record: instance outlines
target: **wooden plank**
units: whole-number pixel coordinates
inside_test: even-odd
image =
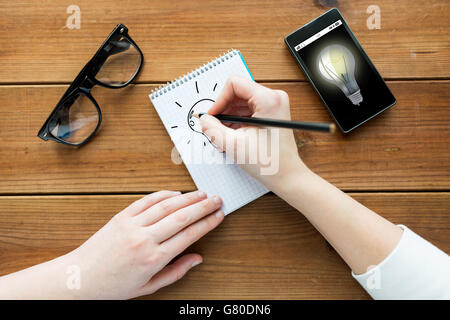
[[[64,86],[0,86],[0,95],[3,99],[0,109],[0,139],[3,143],[0,152],[0,194],[124,193],[145,193],[161,189],[192,190],[194,185],[184,165],[177,165],[170,160],[173,145],[147,95],[153,87],[148,85],[139,85],[121,90],[95,88],[93,93],[101,106],[104,118],[100,132],[88,145],[78,149],[51,142],[45,142],[36,137],[37,132],[64,90]],[[296,136],[302,159],[317,173],[345,190],[449,190],[450,154],[450,110],[447,105],[450,98],[450,81],[435,81],[411,82],[389,82],[399,104],[349,135],[338,134],[334,135],[297,131]],[[284,89],[290,94],[293,119],[311,121],[330,121],[329,115],[307,83],[268,83],[269,87]]]
[[[180,299],[345,299],[359,299],[368,297],[351,276],[348,268],[335,252],[305,218],[273,194],[269,194],[228,216],[222,225],[190,248],[188,252],[198,252],[204,256],[204,263],[192,271],[178,283],[157,293],[151,298]],[[0,197],[0,274],[6,274],[53,258],[77,247],[109,220],[111,216],[141,196],[107,195],[103,196],[52,196]],[[393,222],[404,224],[448,253],[450,252],[450,193],[372,193],[368,194],[352,194],[355,198]]]
[[[0,83],[70,82],[74,78],[117,23],[121,22],[129,27],[130,33],[144,52],[146,63],[139,80],[147,82],[168,81],[231,48],[237,48],[241,50],[257,80],[296,80],[304,78],[285,46],[283,41],[285,36],[326,11],[328,7],[321,6],[317,0],[302,1],[292,0],[268,1],[255,0],[241,1],[237,4],[229,1],[147,1],[143,0],[122,2],[102,0],[97,1],[81,0],[75,1],[81,11],[81,30],[66,28],[66,21],[70,15],[65,10],[74,2],[66,1],[41,0],[38,5],[32,0],[20,1],[0,1],[0,34],[2,67],[0,71]],[[439,0],[420,1],[416,0],[376,1],[381,10],[381,30],[369,30],[366,23],[370,15],[366,11],[369,6],[375,4],[372,0],[355,1],[334,1],[383,76],[387,78],[433,78],[450,76],[450,2]]]

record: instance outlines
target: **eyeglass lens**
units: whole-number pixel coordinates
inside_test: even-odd
[[[49,125],[49,130],[53,136],[70,143],[79,144],[86,140],[95,130],[99,121],[99,114],[97,109],[93,102],[86,96],[80,93],[76,96],[64,102],[64,104],[53,117]]]
[[[100,69],[96,76],[97,80],[105,84],[112,86],[121,86],[131,80],[136,73],[141,63],[141,55],[137,49],[129,40],[123,37],[116,41],[111,41],[105,49],[109,54],[108,58]]]

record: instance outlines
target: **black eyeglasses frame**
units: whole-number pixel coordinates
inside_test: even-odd
[[[129,35],[127,27],[122,24],[118,24],[96,52],[96,53],[83,68],[71,84],[59,101],[39,131],[37,136],[46,141],[51,140],[68,145],[75,146],[81,146],[88,142],[97,132],[102,121],[102,114],[99,106],[95,99],[91,94],[91,90],[96,84],[107,88],[118,89],[128,86],[137,76],[141,70],[143,65],[144,59],[142,52],[139,47]],[[71,99],[75,100],[81,94],[89,98],[97,110],[98,114],[98,122],[96,127],[90,135],[86,139],[79,143],[72,143],[59,138],[53,135],[49,129],[50,124],[56,115],[62,108],[67,107],[65,104]],[[131,43],[137,50],[140,56],[140,63],[134,75],[125,83],[118,85],[111,85],[100,81],[95,77],[109,56],[113,54],[107,50],[108,46],[112,41],[117,41],[123,37]]]

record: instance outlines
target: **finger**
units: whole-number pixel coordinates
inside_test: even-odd
[[[231,76],[219,95],[216,101],[210,109],[208,113],[212,115],[219,114],[227,108],[229,104],[233,102],[236,98],[241,99],[248,101],[254,94],[259,85],[255,82],[246,78],[238,76]]]
[[[234,156],[232,155],[233,150],[227,150],[227,145],[234,146],[236,137],[234,129],[231,128],[224,125],[216,118],[212,116],[208,115],[203,115],[200,119],[200,123],[202,127],[202,131],[217,148],[230,153],[230,156]]]
[[[130,215],[131,216],[135,216],[139,214],[145,210],[161,201],[182,194],[178,191],[171,191],[163,190],[161,191],[155,192],[145,196],[142,198],[137,200],[127,207],[121,213]]]
[[[238,105],[231,105],[224,110],[224,111],[220,113],[226,115],[247,116],[251,116],[253,113],[253,112],[246,104],[244,105],[240,104]]]
[[[143,226],[147,226],[153,224],[170,214],[182,208],[190,205],[200,201],[206,198],[206,193],[202,191],[194,191],[169,198],[165,200],[159,202],[153,206],[149,208],[135,218],[138,219],[138,223]]]
[[[232,129],[236,129],[235,130],[240,128],[244,125],[236,123],[233,123],[228,126]]]
[[[213,213],[184,229],[171,238],[162,243],[159,248],[165,255],[166,259],[170,262],[170,257],[173,257],[179,254],[192,244],[219,225],[224,219],[224,214],[222,210],[220,210]]]
[[[170,238],[185,228],[211,213],[217,211],[222,205],[222,200],[216,195],[212,197],[183,208],[159,221],[148,228],[148,230],[152,235],[152,237],[158,244]]]
[[[173,263],[163,268],[162,270],[155,274],[147,284],[143,286],[139,295],[144,295],[151,294],[163,287],[167,286],[175,282],[180,279],[192,268],[198,265],[203,261],[201,256],[197,254],[187,254],[177,259],[174,263]]]

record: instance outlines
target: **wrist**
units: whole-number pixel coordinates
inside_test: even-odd
[[[270,190],[279,196],[284,199],[286,197],[292,192],[298,192],[301,187],[308,184],[316,175],[299,159],[288,166],[279,171],[279,172],[272,181],[272,183],[268,186]]]
[[[90,258],[85,256],[81,246],[61,257],[60,257],[63,267],[65,275],[65,281],[64,285],[68,299],[100,299],[102,298],[98,290],[95,286],[95,281],[100,279],[92,276],[93,268],[91,262],[99,264],[101,263],[98,261],[92,261]]]
[[[80,277],[77,266],[77,262],[72,251],[66,254],[56,258],[42,265],[42,268],[39,277],[43,282],[47,283],[46,287],[47,289],[41,294],[46,299],[56,299],[60,300],[77,299],[79,298],[79,284]]]

